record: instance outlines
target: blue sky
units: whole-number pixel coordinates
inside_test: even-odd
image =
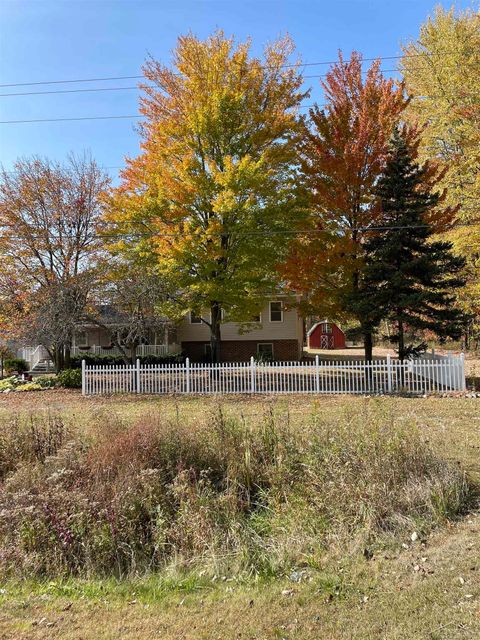
[[[291,33],[304,63],[334,60],[340,47],[347,55],[355,48],[368,57],[397,55],[401,42],[417,35],[421,24],[433,11],[435,0],[126,0],[0,0],[0,84],[27,83],[86,78],[139,75],[142,62],[149,53],[167,64],[178,35],[191,30],[202,39],[218,27],[242,40],[252,35],[254,52],[260,52],[265,43],[286,32]],[[106,168],[123,166],[125,156],[138,154],[138,137],[134,126],[135,120],[119,119],[99,121],[0,124],[0,160],[8,170],[18,156],[40,155],[62,160],[70,151],[80,152],[87,149]],[[11,120],[136,114],[139,92],[130,89],[122,91],[15,96],[0,96],[0,121]],[[67,89],[134,86],[137,80],[102,81],[85,83],[0,87],[0,94]],[[312,100],[322,101],[317,79],[311,79]],[[323,74],[328,67],[321,65],[308,68],[307,74]],[[472,6],[472,2],[456,2],[458,9]],[[394,69],[394,61],[384,61],[383,69]],[[118,173],[116,169],[109,169],[113,179]],[[451,2],[441,2],[447,8]]]

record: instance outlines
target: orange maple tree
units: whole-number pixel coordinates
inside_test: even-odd
[[[292,244],[290,256],[283,270],[284,277],[295,290],[304,294],[308,311],[317,315],[328,315],[340,318],[349,316],[347,296],[358,284],[362,261],[362,243],[369,228],[374,226],[379,214],[373,191],[386,159],[389,139],[407,103],[402,86],[396,86],[394,80],[385,78],[380,71],[380,60],[375,61],[366,72],[362,73],[362,56],[355,51],[346,62],[340,52],[338,62],[333,65],[322,82],[326,103],[325,107],[313,106],[305,123],[304,143],[302,147],[303,171],[311,196],[310,218],[305,234],[299,234]],[[371,336],[366,330],[364,335],[367,357],[370,350]]]

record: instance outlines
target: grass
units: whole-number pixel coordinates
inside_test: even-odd
[[[451,497],[426,510],[432,487],[425,493],[424,472],[434,473],[418,450],[430,451],[436,474],[441,467],[440,481],[450,487],[453,478],[469,477],[470,497],[479,478],[480,416],[478,400],[466,398],[320,398],[294,398],[274,400],[232,398],[222,403],[223,422],[234,420],[238,428],[254,433],[273,422],[277,439],[293,433],[302,444],[302,459],[311,474],[300,485],[309,492],[286,490],[287,500],[276,500],[262,509],[242,512],[241,517],[267,545],[268,557],[276,559],[266,567],[262,564],[224,562],[217,548],[212,556],[184,562],[172,557],[160,572],[131,571],[120,579],[98,575],[51,575],[47,577],[12,575],[1,587],[6,591],[0,594],[0,638],[161,638],[321,638],[431,638],[476,638],[480,633],[480,518],[473,512],[463,515],[465,500]],[[85,402],[75,394],[45,395],[35,397],[37,417],[61,416],[67,428],[95,441],[107,417],[110,430],[128,433],[160,409],[162,420],[203,441],[220,409],[215,399],[109,399]],[[385,469],[385,479],[396,477],[396,486],[411,487],[397,476],[408,457],[408,470],[415,469],[415,489],[405,503],[395,498],[393,507],[385,513],[385,493],[381,491],[380,465],[365,470],[359,462],[393,455]],[[31,420],[29,406],[0,404],[0,425],[16,420],[18,426]],[[321,454],[335,474],[320,476],[311,454]],[[245,458],[245,448],[234,446],[230,463],[237,457]],[[328,499],[336,508],[325,509],[322,500]],[[392,514],[403,515],[385,527]],[[286,461],[274,463],[285,473]],[[413,530],[419,538],[411,540]]]

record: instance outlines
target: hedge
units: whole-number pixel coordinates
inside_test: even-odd
[[[85,353],[80,356],[71,357],[70,366],[73,369],[77,369],[81,368],[82,359],[88,365],[124,365],[125,363],[124,359],[120,356],[104,356]],[[180,353],[162,356],[150,355],[138,358],[142,364],[157,364],[161,365],[166,364],[170,364],[183,363],[185,359],[184,355]]]

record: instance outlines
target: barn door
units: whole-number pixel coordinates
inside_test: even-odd
[[[334,337],[335,336],[332,335],[328,336],[329,343],[329,347],[330,349],[334,349]]]
[[[328,341],[329,336],[327,335],[321,335],[320,348],[323,349],[328,349],[329,347],[329,339]]]

